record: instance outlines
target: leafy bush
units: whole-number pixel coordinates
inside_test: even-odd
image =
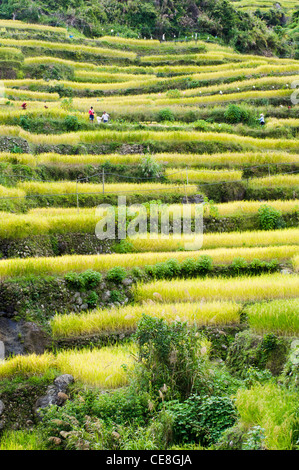
[[[126,270],[124,268],[120,267],[117,266],[109,270],[106,276],[106,278],[107,280],[115,283],[119,283],[126,278],[127,274]]]
[[[79,290],[82,289],[87,289],[85,290],[94,289],[98,285],[102,278],[101,273],[89,269],[84,272],[80,273],[72,272],[65,274],[64,278],[67,284],[70,288]]]
[[[175,119],[175,117],[171,109],[167,108],[163,109],[161,109],[157,114],[157,120],[158,122],[165,121],[174,121]]]
[[[80,124],[77,116],[73,116],[69,115],[71,116],[67,116],[64,121],[65,127],[67,131],[76,131],[80,129]]]
[[[234,104],[230,104],[227,108],[224,114],[224,117],[227,123],[231,124],[242,123],[251,124],[256,120],[252,111],[240,106],[238,106]]]
[[[91,308],[96,306],[99,299],[99,297],[95,291],[91,291],[85,300],[89,307]]]
[[[236,422],[237,416],[236,410],[231,399],[227,397],[210,396],[206,395],[202,396],[196,395],[192,395],[187,400],[182,403],[175,401],[166,403],[166,408],[170,411],[174,418],[173,430],[174,434],[174,440],[177,442],[199,442],[206,447],[217,442],[220,438],[224,430],[232,426]]]
[[[258,217],[260,228],[264,230],[272,230],[278,228],[282,228],[284,221],[283,222],[281,211],[278,210],[266,204],[262,204],[258,210]]]

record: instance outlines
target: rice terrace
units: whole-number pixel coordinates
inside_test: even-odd
[[[0,8],[0,450],[68,450],[131,451],[191,452],[231,450],[299,450],[299,444],[299,86],[299,8],[295,1],[229,0],[118,0],[62,1],[2,0]]]

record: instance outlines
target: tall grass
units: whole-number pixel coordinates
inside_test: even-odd
[[[31,451],[36,450],[46,450],[45,442],[42,437],[37,431],[21,430],[14,431],[12,430],[7,430],[3,432],[0,441],[0,451],[16,451],[27,450]]]
[[[288,300],[278,300],[245,307],[245,312],[248,317],[248,322],[250,327],[259,333],[263,334],[270,331],[278,335],[285,335],[298,336],[299,330],[299,298]]]
[[[242,424],[248,429],[254,426],[261,426],[265,431],[265,442],[267,450],[291,450],[295,448],[294,439],[295,432],[298,432],[298,397],[296,392],[283,388],[273,382],[265,385],[258,384],[249,389],[238,389],[236,396],[236,405]]]
[[[299,278],[294,275],[288,275],[275,274],[271,275],[264,275],[256,277],[243,277],[228,279],[221,278],[200,280],[196,279],[188,280],[157,281],[151,283],[138,285],[136,289],[135,300],[140,302],[149,300],[166,303],[175,302],[192,302],[216,300],[251,301],[259,301],[268,299],[293,298],[299,296]]]

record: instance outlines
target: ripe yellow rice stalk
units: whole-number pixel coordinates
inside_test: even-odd
[[[136,54],[132,52],[106,48],[94,47],[80,44],[80,45],[64,43],[57,43],[38,40],[24,40],[10,39],[0,38],[0,44],[11,46],[22,47],[44,48],[45,49],[58,50],[75,52],[79,52],[103,56],[104,57],[110,57],[131,59],[132,60],[136,58]]]
[[[237,216],[248,215],[257,213],[259,209],[263,203],[260,201],[235,201],[226,203],[218,204],[214,204],[218,211],[220,217],[224,217]],[[299,199],[293,199],[291,200],[275,200],[268,202],[264,202],[264,204],[267,204],[283,213],[294,212],[299,212]],[[206,210],[205,215],[210,215],[210,210],[209,205],[205,206]]]
[[[226,153],[215,154],[178,154],[158,153],[154,155],[154,160],[163,165],[177,168],[186,167],[186,161],[189,167],[211,167],[216,165],[232,167],[281,163],[290,163],[299,164],[299,154],[290,154],[286,152],[238,152]],[[141,154],[112,154],[96,155],[92,154],[72,155],[64,155],[56,153],[44,153],[36,155],[24,154],[13,154],[5,152],[0,153],[0,161],[9,162],[15,160],[28,165],[33,166],[44,164],[67,165],[86,165],[90,164],[97,165],[102,165],[106,162],[114,164],[134,165],[140,163],[145,156]],[[56,114],[55,110],[51,111],[51,116],[60,117],[65,117],[64,114]],[[11,113],[18,118],[23,113],[19,111]]]
[[[254,189],[258,189],[263,187],[265,188],[270,187],[268,188],[283,187],[294,187],[294,189],[299,187],[299,174],[279,174],[274,176],[258,178],[253,178],[249,180],[249,187]]]
[[[267,119],[267,129],[274,128],[272,129],[284,127],[289,127],[294,128],[298,130],[299,128],[299,119],[293,118],[281,119],[273,118],[269,118],[271,119]]]
[[[164,319],[169,322],[178,321],[188,322],[188,324],[201,326],[204,325],[222,325],[234,323],[239,323],[241,306],[233,302],[208,302],[210,303],[158,304],[153,308],[153,304],[137,305],[131,305],[116,309],[98,309],[91,312],[77,314],[73,313],[62,315],[56,315],[51,321],[51,330],[54,338],[64,338],[72,336],[95,334],[104,334],[122,331],[131,331],[135,329],[144,312],[145,314]]]
[[[132,45],[140,45],[152,47],[153,46],[160,47],[161,45],[160,41],[158,40],[151,39],[143,40],[145,39],[126,38],[111,36],[101,36],[100,41],[106,42],[110,42],[111,44]]]
[[[10,152],[0,152],[0,162],[17,163],[30,166],[31,167],[35,167],[36,165],[36,157],[30,154],[14,154]]]
[[[163,280],[137,286],[135,294],[135,300],[140,302],[149,300],[166,303],[177,302],[192,302],[216,300],[249,301],[258,301],[270,299],[280,299],[294,298],[299,296],[299,276],[292,274],[288,275],[284,274],[273,274],[254,277],[224,278],[209,278],[202,280],[197,279],[185,280],[173,280],[169,281]]]
[[[288,89],[284,89],[272,90],[261,90],[255,91],[253,90],[234,93],[215,94],[207,96],[195,96],[188,98],[182,98],[178,101],[180,105],[188,105],[210,103],[214,103],[230,101],[241,101],[251,99],[255,99],[285,97],[291,96],[294,90]],[[156,102],[157,105],[167,105],[176,104],[177,101],[173,100],[169,99],[157,99]]]
[[[104,347],[100,349],[85,349],[80,351],[70,350],[63,351],[57,355],[56,362],[58,368],[64,374],[71,374],[78,381],[91,385],[97,386],[106,389],[118,388],[127,384],[128,378],[127,371],[121,366],[126,365],[129,371],[133,365],[134,360],[132,354],[136,352],[135,346],[121,345],[110,347]]]
[[[263,203],[260,201],[233,201],[233,202],[214,204],[218,212],[220,217],[230,217],[256,214]],[[77,208],[66,208],[51,207],[47,208],[38,208],[30,210],[28,214],[39,217],[42,216],[48,217],[57,216],[72,216],[77,215]],[[292,199],[290,200],[274,200],[268,203],[270,205],[283,213],[288,213],[299,212],[299,199]],[[94,215],[96,208],[80,208],[80,216]],[[210,216],[210,207],[208,204],[204,206],[204,216]],[[174,204],[170,204],[169,207],[170,211],[176,210],[182,205]],[[195,210],[195,205],[191,203],[191,214],[194,218]],[[264,202],[265,205],[268,202]]]
[[[40,355],[35,354],[25,355],[17,355],[4,361],[0,362],[0,378],[8,377],[19,374],[26,375],[36,375],[43,374],[49,369],[55,367],[55,357],[52,353],[46,352]]]
[[[298,75],[292,76],[270,76],[259,78],[252,78],[248,80],[236,81],[232,83],[222,84],[186,90],[183,98],[176,98],[164,100],[163,99],[159,100],[159,103],[164,104],[170,104],[174,103],[185,104],[188,102],[186,97],[190,96],[198,96],[199,92],[203,94],[209,94],[216,93],[220,91],[225,92],[236,92],[237,86],[241,90],[254,87],[257,88],[268,87],[272,86],[279,87],[288,85],[291,88],[291,83],[297,79]],[[195,79],[200,79],[209,78],[202,74],[198,75],[194,74],[192,78]],[[230,76],[228,71],[226,72],[218,72],[217,76]],[[254,73],[258,71],[253,69],[247,72]],[[241,73],[247,73],[246,68]],[[208,74],[213,77],[216,73]],[[285,71],[283,67],[279,71]],[[299,65],[297,69],[299,72]],[[290,66],[291,68],[295,66]]]
[[[197,142],[216,142],[225,144],[238,144],[247,149],[254,148],[274,150],[299,151],[299,146],[298,139],[263,139],[224,133],[185,131],[123,131],[101,130],[73,132],[56,135],[32,134],[20,128],[11,126],[0,126],[0,135],[13,135],[21,137],[33,144],[39,145],[46,144],[52,145],[69,144],[75,145],[81,143],[127,142],[145,142],[151,140],[157,142],[188,142],[192,141]]]
[[[299,255],[297,255],[293,257],[292,262],[293,267],[295,271],[299,273]]]
[[[201,170],[185,169],[186,170],[175,168],[167,168],[165,172],[167,179],[171,181],[190,182],[198,182],[233,181],[242,180],[242,171],[230,170],[213,170],[205,169]]]
[[[119,345],[112,347],[107,347],[100,349],[76,351],[74,350],[59,352],[56,357],[51,353],[46,353],[39,355],[34,354],[28,355],[19,355],[4,361],[0,363],[0,378],[9,377],[16,375],[23,375],[27,376],[44,374],[48,369],[53,368],[60,370],[63,373],[68,373],[74,376],[75,380],[79,380],[87,384],[94,385],[107,389],[120,387],[127,384],[127,375],[122,365],[126,364],[130,370],[133,364],[133,357],[130,352],[135,353],[134,345],[130,346],[126,345]]]
[[[45,194],[49,195],[54,194],[76,194],[76,190],[80,194],[94,194],[103,192],[103,188],[102,184],[78,183],[66,181],[62,181],[60,182],[47,183],[31,182],[24,182],[18,183],[18,187],[26,192],[27,195],[41,195]],[[129,193],[134,194],[140,194],[157,196],[159,193],[163,194],[176,192],[184,195],[186,193],[190,195],[195,193],[197,189],[196,185],[188,185],[185,189],[184,185],[170,185],[159,183],[107,183],[104,187],[105,194],[125,194]]]
[[[250,328],[253,329],[259,333],[263,334],[270,331],[278,335],[285,335],[298,336],[299,332],[299,298],[283,300],[278,300],[247,306],[245,309],[245,314],[247,315]]]
[[[209,233],[205,233],[203,236],[203,249],[208,249],[224,247],[249,247],[260,246],[299,245],[299,228],[283,230],[235,232]],[[180,239],[176,239],[175,236],[161,236],[157,239],[151,239],[149,234],[147,240],[139,237],[128,239],[136,251],[141,252],[153,252],[158,251],[162,252],[173,251],[184,246],[188,239],[192,239],[192,237],[184,236]]]
[[[47,56],[38,56],[34,57],[25,57],[24,62],[25,65],[46,64],[56,64],[67,65],[76,69],[89,69],[93,70],[97,68],[98,67],[94,64],[87,62],[78,62],[65,59],[57,57]]]
[[[266,260],[268,261],[273,259],[282,260],[288,260],[298,254],[298,245],[292,246],[274,246],[247,248],[240,247],[234,248],[224,248],[205,250],[191,251],[165,252],[128,253],[122,254],[94,255],[67,255],[59,257],[50,257],[15,259],[8,259],[0,260],[0,279],[11,277],[25,276],[33,274],[38,275],[62,275],[71,271],[81,272],[90,269],[102,272],[106,272],[110,269],[117,266],[122,266],[128,269],[135,267],[142,267],[159,263],[174,258],[180,261],[190,258],[196,259],[201,256],[210,256],[215,264],[229,264],[236,258],[241,257],[248,261],[252,261],[255,259]],[[189,243],[195,239],[189,239]]]
[[[30,100],[31,99],[44,101],[46,100],[51,101],[55,101],[59,100],[59,94],[57,93],[51,93],[34,91],[17,89],[7,88],[5,88],[5,96],[6,98],[11,97],[15,97],[21,99],[26,99]]]
[[[25,193],[22,189],[16,188],[10,188],[0,185],[0,199],[7,198],[23,198],[25,197]]]
[[[28,30],[28,29],[32,30],[47,31],[52,32],[63,33],[67,34],[67,32],[66,28],[60,27],[55,27],[46,25],[36,24],[31,24],[27,23],[17,20],[7,20],[1,19],[0,22],[0,28],[4,28],[23,29]]]
[[[81,70],[77,70],[75,73],[75,78],[77,81],[90,82],[95,83],[93,82],[100,83],[105,81],[122,82],[126,82],[138,80],[143,81],[149,78],[155,78],[155,75],[151,75],[139,74],[140,75],[125,73],[118,73],[100,72]]]

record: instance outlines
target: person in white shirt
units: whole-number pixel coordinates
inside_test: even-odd
[[[110,117],[108,113],[105,111],[104,112],[101,118],[102,118],[102,122],[104,123],[108,123],[109,117]]]

